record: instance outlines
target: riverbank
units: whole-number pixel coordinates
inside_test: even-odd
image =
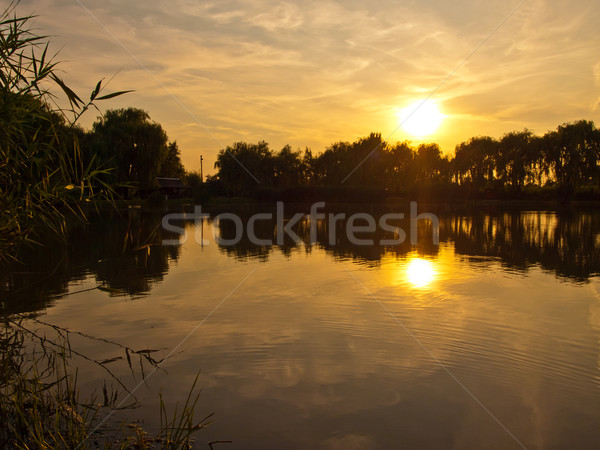
[[[200,204],[205,211],[245,210],[249,211],[274,208],[277,202],[282,201],[289,210],[296,211],[309,208],[312,204],[323,201],[328,208],[360,209],[365,207],[381,209],[404,209],[409,207],[411,202],[416,201],[420,208],[429,208],[447,210],[455,210],[479,208],[486,209],[493,208],[535,210],[567,210],[573,208],[600,208],[600,200],[580,200],[562,201],[550,199],[470,199],[460,198],[439,201],[426,198],[419,199],[395,196],[391,196],[367,201],[329,199],[292,200],[288,201],[280,200],[268,200],[245,197],[212,197],[203,202],[196,202],[191,198],[168,199],[158,203],[152,203],[142,199],[118,200],[113,203],[105,202],[100,202],[94,207],[87,206],[87,212],[111,210],[125,211],[131,209],[147,212],[157,212],[189,210]]]

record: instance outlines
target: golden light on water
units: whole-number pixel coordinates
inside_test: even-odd
[[[407,132],[414,137],[426,137],[434,133],[441,124],[444,117],[436,103],[431,100],[417,100],[407,107],[398,112],[398,116],[402,128]]]
[[[409,261],[406,267],[406,280],[415,287],[420,288],[429,286],[436,278],[436,271],[434,265],[431,261],[419,258],[414,258]]]

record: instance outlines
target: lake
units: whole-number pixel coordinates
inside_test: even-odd
[[[71,231],[68,245],[56,244],[29,251],[11,275],[4,274],[2,312],[27,316],[26,326],[45,334],[53,331],[45,322],[69,330],[71,346],[79,352],[105,364],[134,393],[140,408],[114,413],[111,422],[123,417],[140,419],[150,431],[158,426],[158,392],[162,392],[169,408],[184,400],[198,372],[201,390],[197,418],[213,413],[214,424],[196,434],[196,448],[207,448],[210,441],[234,441],[213,445],[222,449],[305,448],[342,449],[436,448],[509,449],[600,448],[600,211],[574,208],[563,211],[537,211],[496,207],[466,208],[431,207],[439,220],[439,245],[435,245],[434,223],[420,220],[410,243],[412,221],[390,219],[408,238],[394,244],[384,243],[399,238],[397,230],[381,228],[379,218],[387,212],[369,205],[348,210],[338,206],[320,209],[325,217],[314,221],[304,215],[288,228],[297,236],[277,236],[278,221],[274,207],[266,211],[274,216],[254,219],[252,207],[238,209],[239,224],[211,210],[208,217],[175,217],[170,223],[185,230],[186,239],[160,226],[164,214],[127,210],[120,216],[113,214]],[[108,373],[86,360],[73,358],[83,393],[97,392]],[[375,217],[376,229],[348,237],[349,214],[365,212]],[[154,372],[143,356],[166,360]],[[308,213],[308,206],[285,211],[285,225],[295,212]],[[102,338],[142,353],[135,353],[91,337]],[[177,245],[161,245],[165,239],[186,241]],[[327,214],[347,214],[330,223]],[[373,240],[373,245],[356,245],[358,239]],[[126,362],[131,355],[135,371]]]

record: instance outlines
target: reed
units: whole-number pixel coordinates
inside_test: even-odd
[[[16,15],[17,1],[12,1],[4,11],[0,11],[0,212],[0,260],[10,258],[15,246],[23,242],[38,242],[49,236],[62,236],[66,231],[66,216],[73,216],[85,221],[84,205],[94,204],[99,199],[113,199],[114,187],[105,182],[109,169],[94,157],[82,155],[80,140],[86,134],[76,123],[82,115],[97,102],[130,92],[124,91],[102,95],[102,80],[98,82],[87,101],[83,101],[58,75],[56,58],[50,54],[48,37],[35,34],[31,25],[33,15]],[[55,94],[57,90],[63,94],[60,98]]]
[[[0,341],[0,448],[29,449],[33,448],[72,449],[104,448],[111,449],[148,449],[158,447],[166,449],[191,449],[193,434],[209,425],[212,414],[197,422],[194,418],[200,395],[197,376],[181,408],[177,405],[172,413],[167,410],[162,393],[160,397],[160,429],[152,434],[136,424],[127,421],[117,424],[105,420],[114,410],[138,407],[136,399],[124,407],[120,407],[123,395],[132,396],[122,382],[108,384],[103,382],[100,392],[82,400],[78,384],[78,371],[70,368],[74,358],[83,358],[105,368],[121,356],[102,361],[96,361],[74,350],[69,340],[70,331],[30,318],[18,317],[3,319]],[[161,362],[150,357],[148,351],[136,351],[111,341],[100,339],[109,345],[115,346],[128,355],[129,368],[133,371],[137,364],[131,364],[132,355],[138,356],[142,374],[144,363],[157,367]],[[32,324],[36,322],[57,332],[50,337],[47,329],[42,333],[32,332]],[[113,381],[118,378],[109,371]],[[95,339],[87,334],[82,336]]]

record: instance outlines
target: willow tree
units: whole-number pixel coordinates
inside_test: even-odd
[[[167,134],[160,124],[152,121],[148,113],[140,109],[130,107],[125,109],[109,110],[93,124],[93,152],[114,169],[112,173],[112,182],[127,183],[142,190],[149,190],[156,187],[156,177],[160,175],[164,164],[168,161],[170,151]],[[172,150],[177,151],[176,144]]]
[[[573,188],[578,185],[595,184],[600,185],[600,132],[591,121],[581,120],[573,123],[567,123],[559,126],[556,131],[545,133],[544,138],[544,155],[548,165],[553,173],[557,183],[561,186]]]
[[[498,141],[490,137],[484,136],[470,138],[471,139],[456,146],[453,162],[453,172],[459,183],[470,182],[476,189],[482,189],[493,182],[495,165],[498,153]]]

